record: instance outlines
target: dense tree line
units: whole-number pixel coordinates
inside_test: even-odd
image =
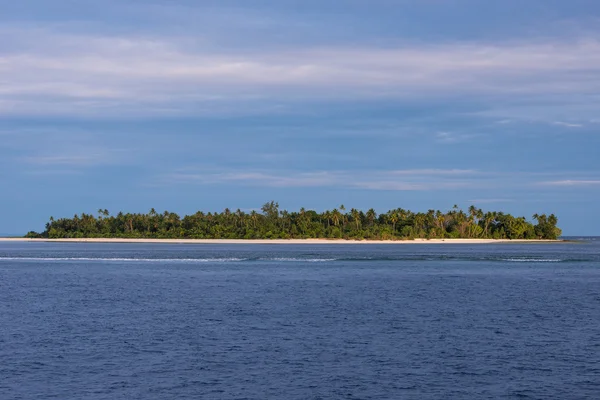
[[[353,208],[348,210],[343,206],[320,213],[302,208],[297,213],[280,210],[278,203],[271,201],[262,206],[261,212],[253,211],[249,212],[225,210],[220,213],[200,212],[182,217],[171,212],[158,213],[153,209],[147,214],[121,212],[111,216],[107,210],[99,210],[97,215],[86,214],[76,215],[72,218],[50,219],[43,233],[29,232],[27,237],[62,238],[173,238],[208,239],[277,239],[302,238],[370,239],[459,238],[532,239],[556,239],[561,233],[555,215],[536,214],[532,217],[536,223],[529,222],[523,217],[517,217],[500,212],[486,212],[472,205],[466,212],[456,206],[448,212],[431,210],[416,213],[400,208],[379,214],[372,209],[365,212]]]

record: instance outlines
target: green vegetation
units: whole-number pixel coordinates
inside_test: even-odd
[[[378,215],[372,208],[366,212],[353,209],[347,211],[343,204],[338,208],[320,213],[302,208],[299,212],[280,211],[278,203],[272,201],[263,205],[261,213],[254,211],[247,213],[240,210],[233,212],[227,208],[222,213],[201,212],[183,217],[171,212],[158,213],[153,209],[147,214],[125,214],[121,212],[112,217],[107,210],[98,210],[98,215],[82,214],[70,218],[50,219],[43,233],[29,232],[25,237],[62,238],[126,238],[253,239],[328,238],[337,239],[381,239],[385,240],[427,238],[555,239],[561,234],[556,216],[534,215],[535,225],[524,218],[498,212],[485,212],[472,205],[466,213],[456,206],[446,213],[432,210],[416,213],[399,208]]]

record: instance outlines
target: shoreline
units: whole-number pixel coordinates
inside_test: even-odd
[[[335,239],[139,239],[117,238],[83,238],[61,239],[29,238],[0,238],[0,242],[43,242],[66,243],[107,243],[172,244],[286,244],[341,244],[345,245],[382,244],[392,245],[415,244],[489,244],[512,243],[552,243],[565,242],[565,240],[512,239],[425,239],[403,240],[357,240]]]

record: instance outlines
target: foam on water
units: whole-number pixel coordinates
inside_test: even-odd
[[[401,257],[350,257],[328,258],[279,257],[233,257],[211,258],[136,258],[112,257],[0,257],[0,262],[5,261],[35,261],[58,262],[133,262],[168,263],[228,263],[251,262],[265,262],[296,263],[307,262],[311,263],[336,262],[375,262],[440,261],[487,262],[538,263],[583,262],[592,260],[577,258],[546,258],[524,257],[484,257],[461,255],[454,256],[442,255],[435,256],[415,255]]]
[[[110,262],[142,262],[165,263],[173,262],[192,263],[205,263],[216,262],[216,263],[244,261],[248,259],[240,258],[160,258],[111,258],[89,257],[0,257],[0,261],[55,261],[59,262],[61,261]]]
[[[329,262],[338,261],[341,259],[331,258],[326,259],[314,258],[296,258],[277,257],[273,258],[260,258],[257,260],[264,261],[289,262]]]
[[[528,258],[505,258],[507,259],[502,259],[502,261],[511,262],[533,262],[537,263],[548,262],[553,263],[566,261],[563,259],[548,259]]]

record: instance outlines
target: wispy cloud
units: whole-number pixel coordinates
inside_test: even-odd
[[[24,157],[23,161],[30,164],[46,166],[89,166],[110,163],[115,159],[111,156],[107,156],[107,154],[97,153],[90,153],[92,154],[78,155],[68,155],[46,156],[32,156]]]
[[[447,188],[469,187],[473,183],[467,179],[479,173],[473,170],[465,170],[417,169],[412,170],[370,171],[332,171],[298,172],[293,171],[277,173],[260,171],[230,171],[226,172],[202,171],[193,172],[185,171],[162,175],[158,179],[158,185],[191,184],[237,184],[248,186],[281,187],[340,187],[373,190],[408,191],[434,190]]]
[[[38,177],[45,177],[49,176],[53,177],[58,176],[79,176],[84,175],[84,171],[81,169],[66,168],[68,169],[60,168],[45,168],[43,169],[36,169],[24,170],[22,173],[27,176]]]
[[[22,168],[35,169],[62,170],[99,166],[132,164],[139,159],[140,154],[144,152],[145,145],[138,142],[132,142],[126,139],[127,134],[119,134],[92,126],[86,129],[78,127],[53,126],[52,124],[42,125],[34,123],[30,125],[13,126],[9,123],[10,128],[0,128],[0,135],[2,142],[0,149],[0,157]]]
[[[443,191],[460,189],[473,190],[490,197],[475,197],[474,192],[470,192],[472,197],[468,202],[478,204],[515,202],[515,198],[499,196],[499,191],[530,190],[538,188],[584,187],[600,186],[600,180],[590,179],[563,179],[567,172],[509,172],[487,171],[472,169],[415,169],[393,170],[331,170],[309,171],[252,169],[242,170],[187,167],[157,176],[149,185],[164,187],[180,185],[235,185],[251,187],[302,188],[345,188],[384,191]],[[542,177],[548,180],[539,181]]]
[[[190,45],[191,39],[177,37],[109,36],[64,33],[49,29],[27,30],[13,27],[2,29],[2,36],[12,38],[18,44],[0,51],[0,72],[2,76],[0,114],[71,113],[75,111],[114,114],[135,109],[145,113],[202,112],[201,103],[210,108],[220,103],[285,98],[322,98],[355,99],[444,95],[463,93],[497,94],[596,93],[600,90],[600,41],[587,38],[566,42],[482,43],[457,42],[435,45],[409,44],[393,47],[353,47],[347,46],[291,47],[284,51],[260,50],[229,52],[216,50],[208,46]]]
[[[466,201],[473,204],[486,204],[505,203],[510,203],[515,201],[514,199],[504,198],[483,198],[479,199],[471,199]]]
[[[443,131],[444,132],[438,132],[435,136],[436,140],[440,143],[448,144],[455,143],[459,143],[471,140],[479,136],[478,134],[471,134],[459,133]]]
[[[85,146],[65,143],[61,146],[54,146],[45,149],[39,148],[30,150],[28,154],[17,158],[16,161],[28,166],[38,168],[60,169],[89,167],[111,165],[123,164],[127,163],[126,155],[126,151],[122,149],[113,149],[98,145],[89,145]]]
[[[470,176],[479,174],[478,170],[468,169],[410,169],[408,170],[397,170],[387,171],[390,175],[395,176],[421,177],[426,176],[434,177],[437,176],[439,177],[444,176]]]
[[[555,125],[562,126],[570,128],[580,128],[584,126],[583,124],[575,123],[571,123],[559,121],[556,121],[552,123]]]
[[[589,187],[600,186],[600,180],[557,180],[555,181],[547,181],[539,183],[542,185],[550,186],[579,187]]]

